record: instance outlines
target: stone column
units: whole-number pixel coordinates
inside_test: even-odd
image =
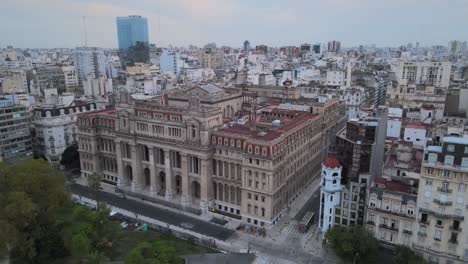
[[[132,168],[132,175],[131,190],[134,192],[138,191],[141,187],[141,179],[140,159],[138,153],[137,146],[135,145],[131,145]]]
[[[166,188],[165,193],[165,199],[169,201],[172,199],[172,175],[170,161],[170,151],[166,149],[164,151],[164,156],[165,174],[166,172],[165,179],[165,184]]]
[[[200,189],[201,193],[200,210],[201,209],[203,213],[207,213],[210,205],[211,193],[210,182],[211,184],[211,176],[209,172],[209,167],[210,161],[208,160],[202,159],[201,162],[201,172],[200,176],[201,180],[200,186],[201,190]]]
[[[181,170],[182,184],[181,182],[182,188],[182,193],[181,204],[187,208],[190,204],[191,199],[189,191],[190,190],[190,186],[188,170],[188,157],[186,153],[180,153],[181,157]]]
[[[150,171],[150,182],[151,180],[150,188],[150,192],[151,196],[156,196],[158,191],[158,188],[156,184],[157,181],[156,176],[156,169],[155,162],[154,149],[153,147],[149,147],[149,153]]]
[[[124,179],[125,176],[124,175],[122,157],[121,147],[121,143],[120,141],[116,141],[115,143],[116,149],[116,154],[117,172],[117,186],[118,188],[122,188],[125,184]]]

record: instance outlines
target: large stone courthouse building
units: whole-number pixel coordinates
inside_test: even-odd
[[[103,175],[105,182],[115,185],[118,191],[168,205],[173,207],[198,213],[211,213],[231,216],[250,224],[268,228],[277,222],[288,208],[288,204],[309,184],[320,175],[320,166],[333,142],[328,139],[344,126],[345,116],[344,105],[335,98],[323,104],[313,100],[283,103],[288,99],[261,98],[255,93],[240,89],[223,89],[213,85],[204,85],[155,97],[138,100],[123,92],[119,96],[115,108],[80,115],[78,122],[79,147],[82,177],[86,178],[95,172]]]

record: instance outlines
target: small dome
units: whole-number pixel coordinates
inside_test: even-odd
[[[327,157],[323,163],[323,165],[329,168],[337,168],[341,167],[340,163],[339,162],[336,158],[337,157],[332,156],[328,156],[330,157]]]

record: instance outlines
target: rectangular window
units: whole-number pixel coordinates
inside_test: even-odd
[[[445,158],[444,163],[447,165],[453,165],[454,157],[450,155],[446,155]]]
[[[461,167],[466,168],[468,168],[468,158],[462,158]]]
[[[458,187],[458,191],[461,192],[465,192],[466,186],[465,184],[461,183],[460,183]]]
[[[453,145],[447,145],[447,151],[450,152],[454,152],[455,146]]]
[[[434,239],[439,241],[441,240],[442,232],[439,230],[435,230]]]
[[[437,154],[433,153],[430,153],[428,156],[428,162],[437,162]]]

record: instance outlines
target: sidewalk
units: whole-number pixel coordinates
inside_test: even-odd
[[[144,200],[128,195],[127,194],[125,199],[127,199],[132,200],[162,209],[168,210],[176,213],[200,219],[200,220],[209,221],[213,218],[212,213],[200,214],[202,215],[195,214],[185,211],[177,209],[157,203],[146,200]],[[109,193],[115,195],[116,195],[115,189],[116,187],[110,184],[103,182],[101,182],[101,187],[102,189],[100,191]],[[87,186],[87,184],[86,180],[80,177],[80,178],[75,181],[75,183],[85,186]]]

